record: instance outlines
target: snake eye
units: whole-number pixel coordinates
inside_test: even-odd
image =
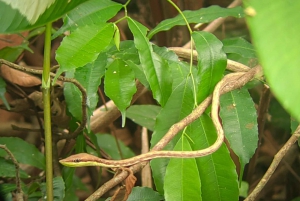
[[[74,159],[73,162],[75,163],[79,163],[80,161],[80,159],[76,158],[78,159]]]

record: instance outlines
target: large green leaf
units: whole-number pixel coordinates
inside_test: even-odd
[[[300,31],[300,23],[299,25],[300,14],[299,10],[300,6],[300,1],[277,1],[267,0],[263,1],[257,0],[252,0],[250,1],[244,1],[247,15],[248,13],[247,22],[248,22],[253,43],[257,50],[258,57],[263,69],[268,82],[274,94],[287,111],[299,121],[300,121],[300,106],[298,101],[300,97],[300,91],[299,78],[300,70],[299,66],[300,62],[300,48],[298,44],[300,44],[300,39],[299,35]]]
[[[166,170],[164,187],[165,193],[165,199],[168,201],[175,200],[197,200],[201,201],[201,183],[196,161],[195,157],[186,159],[182,158],[174,158],[170,160],[170,161]],[[187,137],[183,134],[180,139],[174,147],[174,151],[193,151]]]
[[[228,8],[222,8],[218,6],[213,6],[206,8],[202,8],[198,10],[192,11],[189,10],[183,11],[183,13],[188,23],[206,23],[211,21],[220,17],[224,17],[231,16],[239,18],[244,17],[244,13],[242,7]],[[177,25],[186,25],[186,23],[184,19],[183,19],[181,15],[177,15],[176,17],[169,19],[167,19],[161,22],[153,29],[149,32],[148,37],[151,38],[157,33],[161,31],[165,31],[168,30]]]
[[[241,166],[241,174],[243,174],[243,170],[245,165],[247,164],[254,153],[257,147],[258,140],[257,119],[256,110],[253,101],[248,92],[246,88],[241,88],[243,89],[233,91],[225,94],[221,97],[221,107],[220,114],[222,121],[226,137],[229,142],[231,147],[235,153],[239,158]]]
[[[16,1],[4,0],[0,0],[0,33],[7,33],[18,32],[30,29],[44,25],[49,22],[51,22],[59,18],[63,15],[71,10],[80,4],[87,0],[49,0],[45,1],[35,0],[20,0]]]
[[[101,82],[101,78],[102,78],[105,72],[106,61],[107,59],[105,54],[100,54],[97,59],[93,62],[88,64],[81,68],[77,68],[75,72],[73,71],[68,71],[65,77],[74,78],[80,82],[82,86],[86,89],[88,110],[91,111],[87,114],[90,116],[92,112],[95,108],[98,102],[98,96],[97,91],[99,86]],[[69,112],[78,120],[80,121],[82,117],[82,110],[81,106],[82,98],[82,94],[78,88],[74,84],[70,83],[65,83],[64,88],[64,93]]]
[[[111,100],[113,100],[116,105],[120,111],[122,115],[122,125],[123,127],[125,123],[126,111],[127,107],[131,104],[132,97],[135,93],[137,89],[136,90],[135,78],[133,70],[122,60],[116,59],[106,67],[109,68],[106,70],[105,75],[104,85],[105,93]]]
[[[74,9],[65,16],[64,20],[64,24],[58,31],[53,34],[52,38],[54,38],[63,33],[67,30],[73,30],[79,27],[84,25],[104,23],[108,20],[115,16],[118,11],[122,8],[122,5],[109,0],[91,0],[81,4],[77,9]]]
[[[19,138],[13,137],[1,137],[0,140],[0,144],[2,144],[6,145],[9,150],[10,150],[16,159],[19,163],[31,165],[40,169],[44,170],[45,168],[45,159],[43,154],[34,146]],[[7,156],[7,153],[2,149],[0,149],[0,156],[5,157],[3,156]]]
[[[163,106],[164,106],[169,97],[171,93],[172,85],[172,80],[170,76],[170,70],[169,72],[168,62],[163,59],[153,52],[152,46],[146,36],[147,28],[141,24],[135,21],[128,17],[128,24],[130,29],[134,36],[134,41],[135,45],[138,50],[139,56],[141,63],[142,67],[155,99]]]
[[[154,147],[157,142],[161,139],[172,125],[187,116],[192,110],[194,105],[193,96],[193,89],[191,79],[184,79],[182,82],[172,93],[164,108],[163,107],[161,111],[157,117],[155,128],[155,130],[152,136],[151,143],[151,147]],[[164,178],[166,169],[169,159],[155,159],[151,161],[151,166],[153,174],[154,181],[157,189],[163,195]],[[180,133],[178,133],[173,139],[165,148],[167,150],[173,150],[173,149],[180,137]]]
[[[197,158],[196,160],[201,181],[201,185],[202,197],[203,200],[218,200],[227,201],[238,200],[239,191],[238,184],[238,178],[235,166],[231,158],[228,149],[224,143],[217,151],[210,155],[203,157]],[[216,130],[214,126],[210,117],[205,113],[201,117],[189,126],[186,131],[190,138],[193,143],[191,143],[192,150],[200,150],[208,147],[215,142],[217,137]]]
[[[133,105],[127,109],[126,116],[134,122],[142,126],[143,126],[152,131],[154,130],[156,118],[161,109],[161,107],[154,105]]]
[[[64,38],[61,44],[56,52],[56,59],[60,65],[59,72],[56,74],[58,75],[63,72],[72,70],[73,69],[84,66],[88,63],[92,62],[98,57],[99,53],[105,49],[109,45],[111,41],[113,36],[114,30],[113,24],[107,23],[109,24],[95,24],[88,26],[84,26],[80,27],[68,36]]]
[[[206,32],[193,32],[192,37],[194,41],[196,50],[198,54],[198,82],[197,99],[198,103],[202,102],[209,94],[211,94],[214,88],[217,83],[222,77],[227,63],[226,54],[222,51],[223,44],[213,34]]]
[[[256,58],[256,52],[252,44],[242,38],[234,38],[230,39],[224,39],[222,42],[224,46],[223,47],[224,52],[227,53],[233,53],[238,54],[245,58]]]

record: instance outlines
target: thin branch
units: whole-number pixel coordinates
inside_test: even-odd
[[[18,201],[23,201],[23,192],[21,186],[20,172],[19,174],[20,169],[19,164],[16,159],[12,153],[6,146],[7,145],[0,145],[0,148],[5,150],[13,162],[15,166],[16,172],[16,181],[17,193],[17,197],[16,195]]]
[[[281,161],[286,154],[292,146],[298,139],[299,138],[300,126],[298,126],[295,132],[275,156],[270,166],[265,174],[256,187],[251,193],[245,200],[246,201],[254,201],[258,195],[264,187],[271,177]]]

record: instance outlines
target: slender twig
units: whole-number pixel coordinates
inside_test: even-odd
[[[23,192],[21,186],[20,172],[19,174],[20,169],[19,164],[16,159],[12,153],[6,146],[7,145],[0,145],[0,148],[5,150],[13,162],[15,166],[16,172],[16,179],[17,195],[18,201],[23,201]]]
[[[270,166],[265,174],[258,184],[248,197],[244,200],[247,201],[254,201],[258,195],[264,187],[271,177],[281,161],[286,154],[294,143],[298,140],[299,136],[300,128],[300,126],[298,126],[295,132],[275,156]]]
[[[141,173],[141,177],[142,187],[146,187],[153,188],[151,173],[151,169],[149,163],[142,169]],[[141,152],[142,154],[145,153],[149,152],[149,142],[147,128],[143,127],[142,130],[141,137],[141,141],[142,147]]]

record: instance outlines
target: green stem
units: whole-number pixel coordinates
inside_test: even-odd
[[[185,22],[191,36],[191,51],[192,49],[191,53],[190,58],[191,56],[190,63],[190,70],[189,74],[191,77],[193,83],[194,97],[194,103],[196,109],[197,106],[197,101],[198,103],[197,98],[196,83],[193,76],[192,72],[193,64],[193,49],[192,45],[193,43],[192,34],[193,32],[186,18],[183,13],[177,5],[173,2],[171,1],[173,0],[167,0],[179,13],[181,15]]]
[[[171,1],[173,0],[166,0],[177,10],[184,20],[186,24],[190,34],[192,34],[192,30],[186,18],[178,6],[173,2]]]
[[[191,52],[190,67],[190,71],[189,76],[191,76],[193,84],[194,92],[194,104],[196,108],[197,106],[197,98],[196,83],[192,72],[193,68],[193,49],[191,46],[192,51]],[[191,37],[191,44],[193,44],[193,40],[192,35],[193,32],[189,23],[184,15],[178,6],[171,0],[167,0],[178,12],[182,17],[185,22],[188,29],[190,33]]]
[[[46,183],[47,201],[52,201],[53,199],[53,176],[52,153],[52,140],[51,123],[51,119],[50,96],[50,63],[51,41],[51,35],[52,23],[48,23],[46,26],[45,35],[44,58],[43,72],[42,79],[43,105],[44,103],[44,121],[45,141],[45,145],[46,167]]]

